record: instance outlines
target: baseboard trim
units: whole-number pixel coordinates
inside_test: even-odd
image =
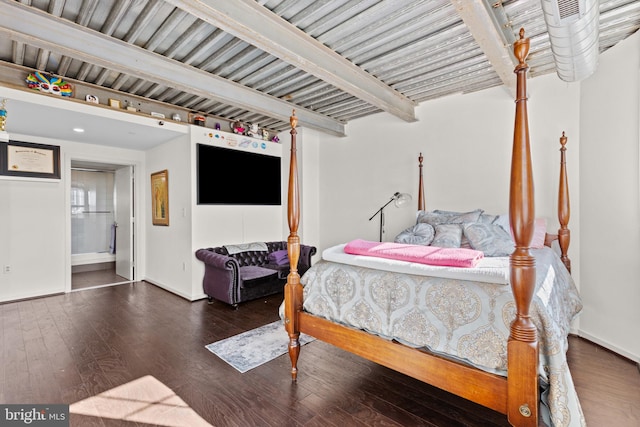
[[[8,299],[4,299],[0,300],[0,304],[5,304],[19,302],[23,301],[36,299],[48,297],[52,296],[63,295],[66,293],[64,292],[55,291],[55,292],[46,293],[42,294],[30,294],[19,296],[8,297]]]
[[[632,354],[608,342],[583,331],[579,331],[578,336],[594,343],[605,349],[617,354],[627,359],[638,366],[639,371],[640,369],[640,357]]]
[[[144,278],[143,280],[153,285],[163,289],[187,300],[192,301],[192,296],[184,293],[175,289],[156,280],[148,278]]]

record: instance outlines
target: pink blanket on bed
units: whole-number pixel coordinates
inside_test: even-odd
[[[471,249],[461,248],[447,248],[386,242],[374,242],[357,239],[346,244],[344,252],[350,254],[371,256],[431,265],[461,267],[466,268],[475,267],[484,256],[483,252]]]

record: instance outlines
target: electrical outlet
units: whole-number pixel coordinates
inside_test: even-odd
[[[6,274],[11,272],[11,267],[10,265],[6,265],[4,266],[3,267],[3,272]]]

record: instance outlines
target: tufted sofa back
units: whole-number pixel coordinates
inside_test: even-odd
[[[223,246],[208,249],[222,255],[232,257],[237,260],[240,267],[249,266],[261,266],[267,263],[269,253],[280,250],[287,249],[287,243],[284,241],[278,241],[274,242],[265,242],[268,248],[268,251],[247,251],[229,255],[225,247]]]

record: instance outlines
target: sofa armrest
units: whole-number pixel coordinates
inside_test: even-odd
[[[219,254],[208,249],[198,249],[195,254],[197,259],[201,260],[207,265],[216,268],[228,270],[232,270],[235,264],[236,271],[238,268],[238,262],[232,257]]]

